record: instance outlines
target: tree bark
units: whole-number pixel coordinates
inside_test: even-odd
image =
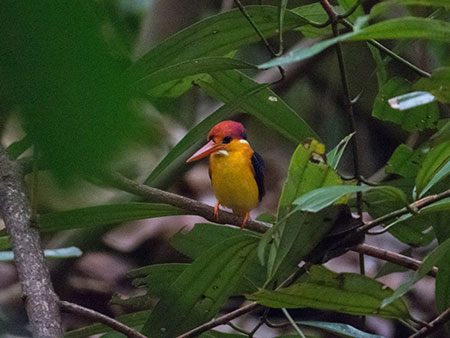
[[[45,263],[43,251],[41,248],[38,230],[32,226],[30,204],[27,198],[18,166],[10,160],[2,147],[0,147],[0,214],[4,220],[14,254],[14,260],[17,270],[27,313],[31,326],[33,337],[44,338],[63,337],[58,299],[51,283],[49,271]]]

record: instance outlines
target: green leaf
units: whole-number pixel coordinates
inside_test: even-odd
[[[391,108],[389,104],[389,99],[398,95],[400,95],[410,91],[411,85],[406,79],[395,77],[387,81],[380,90],[374,102],[372,115],[377,118],[386,121],[390,121],[399,125],[404,129],[408,131],[418,130],[422,130],[426,128],[435,128],[439,117],[439,111],[435,102],[429,105],[412,108],[406,111],[401,111]]]
[[[169,205],[154,203],[127,203],[123,204],[118,204],[104,205],[78,209],[44,214],[40,216],[40,230],[45,232],[48,231],[58,231],[78,228],[98,226],[110,223],[121,223],[134,220],[168,216],[190,214],[186,211]]]
[[[237,93],[235,97],[231,98],[220,108],[206,118],[189,131],[169,152],[158,164],[147,179],[145,180],[145,184],[150,185],[154,185],[157,180],[163,172],[167,173],[167,169],[181,160],[184,163],[187,156],[181,156],[194,145],[195,145],[201,140],[205,140],[208,133],[213,126],[219,122],[228,118],[238,109],[243,102],[248,101],[252,102],[255,100],[251,97],[256,93],[266,88],[269,84],[255,84],[255,86],[249,87],[239,93]],[[169,175],[171,170],[169,168]]]
[[[128,74],[133,80],[138,80],[158,70],[181,62],[209,56],[222,56],[243,46],[261,40],[252,27],[238,9],[237,9],[215,15],[198,22],[175,34],[152,49],[128,69]],[[275,6],[246,6],[246,11],[266,38],[274,36],[278,33],[279,8]],[[282,28],[287,31],[307,23],[304,18],[286,9]]]
[[[420,199],[432,186],[447,175],[450,171],[450,141],[447,141],[436,146],[432,148],[426,156],[418,173],[416,179],[416,192]]]
[[[0,77],[2,81],[2,96],[7,98],[20,112],[22,124],[30,141],[38,152],[44,167],[52,169],[55,175],[60,181],[69,183],[74,175],[99,173],[132,141],[139,140],[139,134],[142,130],[139,117],[130,108],[129,102],[130,98],[129,84],[123,75],[124,68],[112,55],[103,35],[97,14],[91,3],[67,1],[61,6],[54,6],[53,1],[47,0],[27,4],[12,1],[0,12],[0,22],[10,21],[15,23],[13,27],[5,24],[1,25],[2,45],[9,52],[0,54]]]
[[[449,252],[450,248],[450,238],[438,246],[429,253],[424,259],[418,270],[415,273],[413,278],[396,289],[392,295],[382,301],[382,308],[384,308],[390,304],[396,301],[412,288],[420,279],[427,275],[427,274],[440,260],[443,257]]]
[[[300,212],[291,212],[293,208],[292,203],[298,197],[318,187],[338,184],[342,183],[341,179],[331,167],[321,162],[316,163],[315,158],[319,157],[323,162],[324,146],[314,139],[304,145],[299,145],[292,157],[288,171],[288,176],[279,201],[277,221],[264,235],[258,247],[258,256],[262,264],[267,266],[267,279],[271,281],[276,275],[279,279],[296,267],[299,262],[310,253],[329,230],[339,212],[335,207],[320,214],[308,214]]]
[[[96,323],[88,326],[83,327],[79,329],[73,330],[65,333],[64,338],[85,338],[93,335],[113,331],[110,327],[100,324]],[[141,311],[138,312],[122,315],[115,318],[115,319],[124,324],[130,327],[136,327],[143,324],[148,317],[150,312],[148,311]]]
[[[409,318],[408,309],[400,298],[385,307],[381,308],[382,300],[393,294],[393,291],[377,281],[362,275],[350,273],[345,273],[337,274],[321,266],[313,266],[305,281],[296,283],[289,287],[273,291],[263,290],[247,296],[248,299],[256,301],[262,305],[274,308],[303,308],[308,307],[357,315],[368,315],[386,318]]]
[[[8,154],[11,158],[16,159],[23,153],[32,146],[31,139],[27,136],[25,136],[25,137],[18,141],[14,142],[5,149]]]
[[[153,94],[154,91],[158,92],[158,88],[163,84],[184,78],[193,75],[199,75],[216,71],[235,69],[243,69],[256,68],[256,66],[246,62],[231,58],[225,57],[204,57],[196,59],[184,61],[158,70],[140,79],[133,84],[133,87],[142,92],[147,92],[148,95],[153,96],[165,96],[160,94],[158,95]],[[196,79],[199,77],[193,77],[191,81],[188,80],[186,89],[192,87],[192,80]]]
[[[250,96],[244,101],[240,102],[239,108],[257,118],[271,128],[297,143],[308,137],[317,137],[313,129],[291,108],[278,96],[269,88],[265,88]],[[210,96],[222,102],[227,103],[244,93],[258,85],[251,78],[236,70],[226,71],[211,73],[212,81],[198,81],[198,85]]]
[[[164,295],[156,306],[142,329],[143,334],[153,337],[172,337],[189,330],[209,320],[214,317],[235,289],[238,283],[254,253],[259,238],[245,235],[230,238],[214,246],[202,254],[187,268],[183,272],[170,287],[170,292]]]
[[[396,174],[408,178],[416,177],[422,161],[426,154],[424,150],[420,149],[415,150],[404,144],[400,144],[395,150],[393,154],[387,163],[386,168],[386,172],[392,174]]]
[[[336,169],[345,150],[350,140],[356,132],[353,132],[342,139],[332,150],[327,153],[327,161],[328,165],[334,169]]]
[[[393,39],[417,39],[421,38],[446,42],[450,42],[450,23],[443,21],[420,18],[412,17],[403,17],[384,21],[359,29],[355,27],[355,31],[349,33],[343,34],[338,37],[322,41],[310,47],[304,48],[297,48],[288,53],[283,56],[274,59],[258,66],[258,68],[263,69],[295,62],[308,58],[317,54],[329,47],[341,41],[350,40]]]
[[[424,91],[415,91],[392,98],[388,100],[389,105],[394,109],[402,111],[427,104],[433,102],[436,98],[431,94]]]
[[[430,78],[422,78],[413,86],[417,89],[427,91],[434,95],[439,102],[444,103],[450,103],[450,67],[442,67],[444,68],[439,68],[433,71]]]
[[[362,185],[364,186],[328,186],[311,191],[292,202],[296,205],[297,210],[312,212],[317,212],[335,202],[340,198],[348,194],[358,192],[366,192],[370,190],[383,190],[383,192],[391,195],[406,205],[406,196],[400,189],[390,186],[377,186],[377,187]]]
[[[79,257],[83,254],[82,253],[80,249],[76,247],[69,247],[65,248],[56,249],[48,250],[44,250],[44,256],[48,258],[66,258]],[[13,261],[14,259],[14,253],[11,251],[2,251],[4,252],[0,252],[0,261]]]
[[[323,330],[337,335],[341,337],[354,338],[384,338],[381,336],[367,333],[357,329],[350,325],[346,324],[329,322],[315,321],[296,321],[296,324],[301,325],[312,327],[319,328]]]

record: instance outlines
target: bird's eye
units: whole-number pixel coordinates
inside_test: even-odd
[[[231,136],[227,136],[223,138],[222,143],[225,144],[230,143],[232,139]]]
[[[209,141],[212,141],[214,137],[214,135],[211,135],[208,137]]]

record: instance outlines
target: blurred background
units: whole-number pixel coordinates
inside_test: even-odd
[[[233,8],[233,0],[96,0],[89,3],[75,2],[65,8],[56,8],[48,1],[48,11],[44,12],[36,5],[4,1],[0,7],[0,31],[4,46],[0,56],[0,118],[1,144],[5,148],[27,135],[37,147],[51,149],[40,155],[53,171],[40,171],[38,178],[39,213],[131,200],[135,197],[79,179],[79,174],[92,173],[106,164],[140,182],[144,181],[162,158],[189,130],[221,105],[195,87],[181,96],[132,101],[121,72],[161,41],[178,31],[204,18]],[[132,287],[125,275],[131,269],[154,263],[185,262],[189,260],[171,248],[167,241],[177,231],[185,231],[203,219],[193,216],[175,216],[85,230],[73,230],[43,237],[43,245],[48,248],[76,245],[85,253],[81,258],[49,261],[55,288],[61,299],[71,301],[112,316],[125,313],[127,309],[110,301],[114,295],[115,303],[143,292]],[[331,48],[312,58],[286,66],[286,79],[271,86],[318,134],[329,150],[349,133],[335,51]],[[419,145],[430,133],[408,133],[388,122],[379,121],[371,116],[374,100],[378,90],[374,61],[365,43],[346,43],[344,49],[352,97],[363,92],[355,107],[356,128],[363,176],[377,182],[385,177],[383,166],[399,144]],[[255,218],[262,213],[275,213],[290,158],[297,145],[280,135],[249,115],[237,113],[233,119],[245,125],[250,145],[264,157],[266,165],[266,197],[250,217]],[[216,201],[209,182],[207,159],[194,164],[184,164],[185,158],[169,169],[153,186],[213,205]],[[27,337],[26,317],[13,264],[0,262],[0,336],[5,337]],[[426,71],[450,64],[450,51],[423,40],[404,45],[402,55]],[[413,315],[427,322],[436,315],[433,301],[434,281],[426,276],[407,297]],[[324,320],[345,322],[358,326],[359,318],[341,314],[306,309],[291,312],[300,320]],[[367,330],[389,337],[407,336],[410,331],[392,321],[368,317]],[[240,49],[235,57],[255,64],[262,63],[270,58],[265,46],[259,43]],[[359,272],[358,254],[348,253],[327,263],[328,267],[337,272]],[[367,243],[400,253],[407,248],[389,234],[367,238]],[[302,45],[310,45],[315,37],[297,31],[285,35],[285,50]],[[276,69],[262,72],[246,72],[259,82],[276,82],[280,76]],[[415,81],[416,74],[393,61],[388,66],[389,72]],[[393,289],[402,283],[410,272],[385,275],[381,280]],[[64,313],[64,326],[68,330],[89,324],[79,317]],[[251,329],[258,323],[258,312],[236,320],[241,327]],[[352,157],[345,153],[339,171],[346,176],[352,176]],[[383,262],[366,258],[367,275],[375,277]],[[413,249],[412,256],[421,260],[426,248]],[[238,306],[243,299],[232,299],[227,306],[228,311]],[[276,332],[262,329],[255,336],[269,337]],[[366,12],[378,1],[364,2]],[[284,318],[280,312],[270,311],[273,318]],[[292,1],[288,5],[295,7],[308,2]],[[315,337],[329,337],[322,333],[314,332]],[[256,1],[242,1],[245,5],[260,3]],[[269,41],[277,49],[277,38]],[[277,6],[278,1],[264,1]],[[449,116],[448,106],[442,110]],[[31,156],[29,149],[23,156]]]

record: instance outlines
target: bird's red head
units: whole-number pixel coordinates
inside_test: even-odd
[[[186,162],[192,162],[198,160],[207,156],[217,151],[225,149],[226,145],[235,139],[246,139],[246,133],[244,128],[242,124],[234,121],[222,121],[213,127],[209,133],[207,139],[208,143],[191,156]]]

